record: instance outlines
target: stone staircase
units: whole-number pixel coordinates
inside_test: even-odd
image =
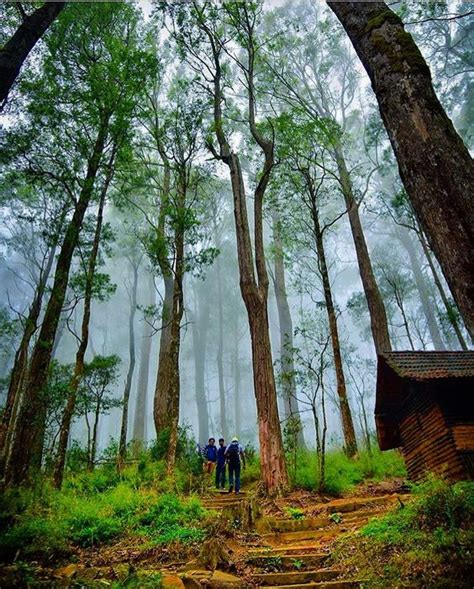
[[[284,589],[351,589],[361,587],[362,580],[345,578],[341,570],[331,566],[328,562],[330,555],[330,543],[341,534],[354,532],[373,518],[381,515],[406,496],[393,494],[375,497],[364,497],[353,499],[335,500],[322,505],[321,514],[316,517],[298,519],[264,518],[259,520],[256,527],[260,535],[261,545],[257,547],[249,547],[246,558],[246,564],[252,568],[251,577],[252,582],[263,589],[277,588]]]

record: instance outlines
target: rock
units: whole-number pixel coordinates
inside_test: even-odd
[[[164,575],[161,581],[161,585],[162,589],[185,589],[185,585],[181,579],[177,576],[173,575]]]
[[[215,570],[205,586],[209,589],[244,589],[244,585],[240,578],[230,574],[221,571]]]
[[[182,576],[182,579],[185,589],[202,589],[203,586],[200,581],[194,578],[186,576]]]
[[[72,563],[68,565],[60,568],[56,570],[55,575],[57,577],[67,578],[70,579],[74,577],[77,573],[78,568],[76,564]]]
[[[230,562],[230,554],[222,543],[218,542],[213,538],[203,543],[198,559],[203,568],[208,569],[212,571],[218,568],[223,569],[228,569]]]

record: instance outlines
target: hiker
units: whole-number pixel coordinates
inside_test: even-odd
[[[237,495],[240,491],[240,480],[241,462],[245,469],[245,457],[243,449],[239,442],[237,437],[233,437],[231,444],[226,447],[225,454],[229,469],[229,493],[236,492]],[[234,481],[235,483],[235,491],[234,490]]]
[[[217,461],[217,449],[215,445],[215,438],[210,437],[208,443],[204,448],[203,454],[205,462],[204,468],[206,473],[211,474],[215,465]]]
[[[225,453],[226,449],[225,444],[225,440],[221,437],[218,442],[219,442],[219,446],[217,449],[217,459],[216,470],[215,485],[217,489],[224,489],[226,484],[226,473],[225,475],[226,467],[226,460]]]

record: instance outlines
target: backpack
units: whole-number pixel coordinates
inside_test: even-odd
[[[231,443],[228,448],[226,454],[229,460],[229,463],[236,464],[240,462],[240,451],[239,444],[237,443]]]

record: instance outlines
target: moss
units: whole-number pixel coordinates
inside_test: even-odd
[[[387,22],[398,25],[402,26],[401,20],[399,18],[394,12],[387,8],[383,10],[377,14],[373,17],[369,19],[364,29],[364,34],[368,35],[375,29],[379,28]]]
[[[386,34],[380,31],[373,31],[371,40],[376,50],[388,58],[392,71],[400,73],[405,71],[405,64],[417,71],[426,75],[430,76],[430,71],[424,59],[410,34],[401,28],[397,30],[392,38],[387,38]]]

